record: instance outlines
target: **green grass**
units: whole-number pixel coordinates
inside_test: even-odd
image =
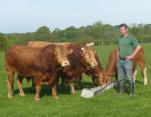
[[[97,95],[94,97],[90,99],[85,99],[80,97],[81,90],[76,92],[75,96],[71,96],[69,92],[69,87],[62,89],[59,86],[58,93],[59,98],[58,100],[54,100],[50,94],[50,92],[49,87],[44,86],[42,90],[42,97],[40,102],[36,102],[34,99],[34,95],[35,95],[32,91],[30,86],[27,85],[26,81],[22,82],[25,90],[26,96],[24,97],[20,97],[19,95],[17,86],[15,81],[15,95],[13,99],[9,99],[8,100],[7,95],[6,74],[4,64],[4,53],[0,53],[0,63],[1,61],[0,70],[0,117],[56,117],[150,117],[151,115],[151,103],[150,105],[151,97],[151,88],[150,79],[149,79],[151,75],[151,67],[150,69],[151,63],[150,59],[151,55],[151,51],[150,53],[151,48],[150,44],[146,44],[142,46],[144,46],[145,54],[147,60],[148,76],[148,85],[146,86],[143,85],[143,80],[140,73],[138,73],[137,77],[137,81],[135,87],[135,96],[131,97],[128,96],[128,93],[126,93],[122,96],[118,95],[117,89],[112,89],[105,92]],[[104,66],[105,66],[107,62],[107,58],[112,49],[116,47],[114,46],[105,46],[101,47],[96,47],[97,52],[100,59],[103,65]],[[86,76],[84,76],[83,81],[82,80],[83,85],[87,83],[87,84],[91,83],[91,79]]]

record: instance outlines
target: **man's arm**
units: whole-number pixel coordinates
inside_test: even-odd
[[[126,57],[126,60],[130,60],[134,58],[134,57],[141,48],[141,45],[137,45],[136,49],[134,50],[133,54]]]

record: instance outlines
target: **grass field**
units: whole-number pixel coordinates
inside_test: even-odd
[[[151,59],[150,61],[151,53],[151,44],[149,43],[150,44],[145,44],[143,45],[147,62],[148,74],[148,85],[146,86],[143,85],[143,80],[141,76],[140,72],[138,73],[135,85],[135,94],[132,98],[128,96],[128,92],[123,95],[124,96],[119,96],[117,91],[115,88],[107,91],[103,93],[99,94],[94,97],[90,99],[85,99],[80,97],[81,90],[77,91],[75,95],[71,96],[69,91],[69,87],[63,88],[65,89],[58,88],[58,94],[59,98],[58,100],[54,100],[50,94],[50,92],[49,87],[45,86],[43,87],[42,92],[42,97],[40,102],[35,102],[34,97],[35,94],[32,92],[31,85],[29,87],[26,83],[26,81],[23,82],[24,88],[26,95],[25,97],[20,97],[18,91],[17,84],[15,81],[15,88],[14,93],[15,91],[15,97],[14,95],[13,99],[8,99],[7,96],[6,75],[4,67],[4,53],[0,53],[0,64],[1,62],[0,69],[0,117],[150,117],[151,115],[151,79],[150,81],[151,73]],[[107,58],[112,49],[116,47],[114,46],[105,46],[101,47],[96,47],[97,52],[103,66],[105,66],[107,62]],[[91,79],[89,77],[85,76],[84,75],[83,82],[82,80],[83,85],[91,83]]]

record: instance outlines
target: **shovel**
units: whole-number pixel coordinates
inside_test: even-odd
[[[82,90],[81,97],[88,98],[90,98],[99,93],[101,93],[114,87],[117,86],[117,81],[114,81],[109,84],[101,87],[102,86],[100,86],[93,88],[85,88]]]

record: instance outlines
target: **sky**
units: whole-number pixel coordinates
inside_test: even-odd
[[[30,32],[35,32],[38,28],[42,26],[47,26],[52,32],[55,28],[64,29],[70,26],[74,26],[77,28],[83,26],[91,25],[92,24],[98,21],[102,21],[105,24],[117,25],[122,23],[126,23],[129,25],[133,23],[139,24],[140,23],[147,24],[151,23],[151,0],[0,0],[0,32],[5,33],[12,33],[17,32],[21,33]]]

